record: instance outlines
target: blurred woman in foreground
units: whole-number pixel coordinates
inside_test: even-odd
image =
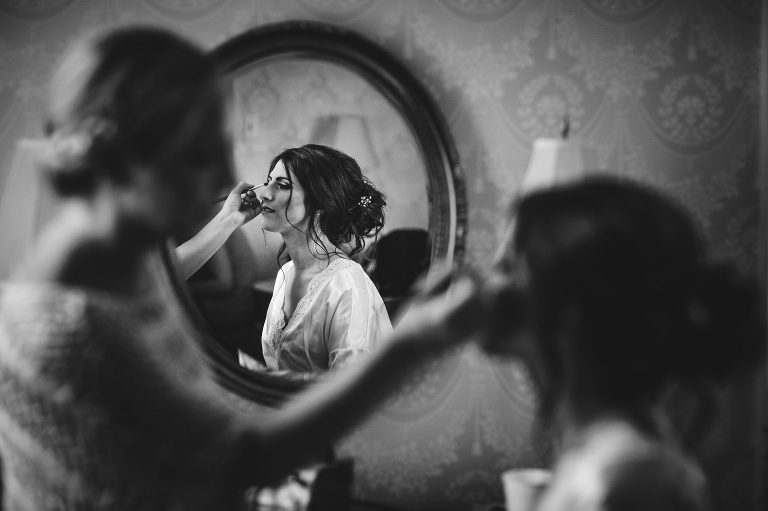
[[[707,247],[688,215],[671,200],[643,186],[606,177],[595,178],[526,195],[518,204],[501,261],[502,273],[513,282],[497,308],[495,337],[489,341],[488,351],[525,358],[542,396],[542,412],[559,430],[561,447],[549,485],[530,508],[542,511],[709,510],[708,487],[700,467],[681,447],[659,406],[664,395],[676,387],[695,389],[751,372],[761,361],[764,348],[763,311],[758,287],[726,264],[712,260]]]
[[[194,229],[230,176],[226,171],[229,148],[225,137],[223,106],[213,62],[199,49],[164,30],[148,28],[127,28],[86,39],[68,54],[54,77],[47,129],[51,150],[48,173],[62,207],[12,280],[0,288],[0,450],[4,471],[4,508],[9,511],[59,509],[142,510],[212,510],[239,509],[245,487],[277,481],[301,463],[314,458],[372,410],[395,389],[399,380],[426,359],[458,343],[459,336],[447,335],[482,318],[469,280],[458,281],[449,293],[415,307],[411,318],[380,350],[267,416],[246,416],[227,407],[194,340],[194,333],[174,302],[163,295],[147,264],[166,239]]]

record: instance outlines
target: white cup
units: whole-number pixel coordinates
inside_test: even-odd
[[[530,511],[534,510],[541,495],[550,481],[551,475],[550,471],[542,469],[530,468],[532,469],[514,469],[503,472],[501,476],[505,498],[506,511]]]

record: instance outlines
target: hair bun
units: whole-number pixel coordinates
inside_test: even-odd
[[[91,167],[88,163],[88,156],[94,141],[91,135],[82,131],[55,131],[46,138],[39,159],[40,169],[48,178],[56,191],[65,196],[88,188],[93,178]]]
[[[65,195],[81,192],[93,184],[94,168],[103,162],[107,146],[113,143],[116,127],[113,123],[100,116],[89,116],[75,122],[58,126],[51,122],[45,127],[48,134],[40,159],[41,170],[46,174],[58,192]]]
[[[359,198],[356,204],[352,206],[350,218],[351,220],[351,231],[356,234],[363,237],[369,237],[377,235],[384,224],[384,209],[386,201],[384,196],[369,180],[365,179],[361,188]]]

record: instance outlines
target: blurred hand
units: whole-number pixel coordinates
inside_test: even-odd
[[[419,342],[432,344],[436,347],[457,344],[481,328],[487,315],[487,307],[479,286],[477,276],[467,271],[444,268],[432,272],[419,286],[420,290],[397,323],[396,330],[400,337],[408,339],[408,342]]]
[[[516,357],[525,356],[530,350],[533,340],[532,319],[527,286],[516,277],[503,272],[495,271],[481,274],[464,269],[460,270],[444,268],[430,273],[429,278],[419,285],[420,290],[395,327],[400,337],[412,342],[430,343],[436,347],[457,344],[473,336],[483,350],[490,355]]]
[[[238,225],[243,225],[250,221],[261,213],[261,204],[253,190],[253,185],[245,182],[239,182],[230,192],[223,205],[221,212],[228,217],[235,219]]]

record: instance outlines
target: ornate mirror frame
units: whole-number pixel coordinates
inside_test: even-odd
[[[456,150],[444,119],[431,96],[410,71],[382,48],[357,33],[332,25],[306,21],[289,21],[258,27],[228,40],[213,50],[212,55],[219,66],[225,81],[243,68],[254,63],[280,58],[316,59],[340,65],[358,74],[384,96],[400,114],[412,132],[421,152],[427,174],[428,230],[431,242],[430,267],[434,269],[437,263],[459,264],[463,259],[466,228],[466,202],[464,184]],[[217,378],[224,388],[251,401],[270,406],[277,405],[288,396],[306,385],[313,378],[254,372],[240,367],[214,338],[206,321],[195,305],[183,282],[175,278],[178,293],[203,337],[203,347],[211,362]],[[171,255],[167,254],[166,264],[171,264]]]

